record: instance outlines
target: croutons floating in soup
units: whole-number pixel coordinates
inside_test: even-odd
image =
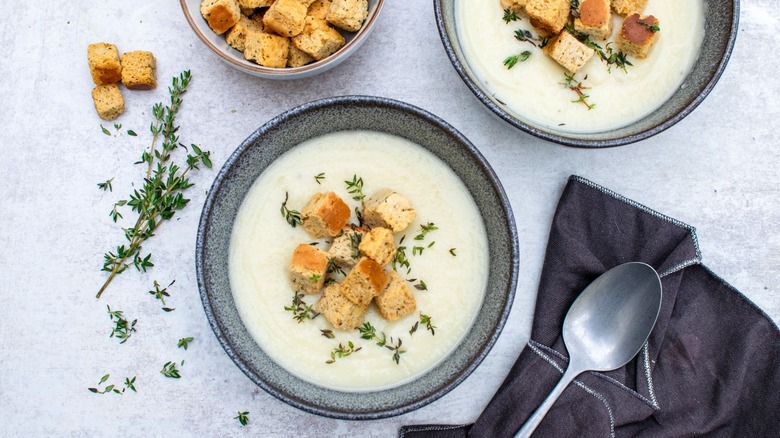
[[[308,140],[285,153],[260,175],[244,200],[234,224],[229,263],[231,290],[244,325],[265,353],[295,376],[321,386],[344,391],[378,390],[406,383],[440,363],[458,344],[471,327],[483,299],[487,282],[488,252],[486,232],[479,211],[465,186],[449,167],[420,146],[399,137],[368,131],[343,131]]]
[[[457,30],[467,62],[488,93],[508,109],[535,125],[559,131],[577,133],[599,132],[624,126],[642,118],[663,104],[681,85],[697,59],[704,34],[705,8],[702,0],[480,0],[455,0]]]

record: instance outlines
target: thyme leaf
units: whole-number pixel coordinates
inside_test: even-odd
[[[363,185],[364,183],[362,177],[359,177],[355,174],[353,177],[352,181],[344,181],[346,185],[347,190],[349,194],[353,195],[352,199],[363,203],[365,197],[363,191]]]
[[[233,419],[237,419],[242,426],[246,426],[249,422],[248,415],[251,413],[247,411],[240,412],[242,411],[239,411],[237,416]]]
[[[282,204],[280,209],[281,215],[285,218],[286,222],[294,228],[298,225],[302,225],[302,220],[301,213],[296,210],[291,210],[287,207],[288,197],[288,192],[285,192],[285,198]]]
[[[297,293],[293,296],[291,305],[284,307],[285,311],[289,311],[293,313],[293,319],[300,323],[307,319],[313,319],[320,315],[319,313],[314,310],[312,305],[309,305],[303,300],[304,294],[300,293]]]
[[[194,341],[194,337],[185,337],[183,338],[182,338],[178,341],[177,346],[178,348],[182,348],[186,350],[188,349],[189,343]]]
[[[137,322],[137,319],[130,322],[124,317],[123,311],[119,310],[112,311],[107,304],[107,310],[110,318],[114,325],[109,337],[116,337],[117,339],[121,339],[120,344],[124,343],[131,337],[132,333],[136,331],[135,326]]]
[[[170,361],[165,363],[160,373],[164,375],[165,377],[178,379],[181,377],[180,372],[176,367],[176,362]]]
[[[519,54],[507,57],[502,63],[509,69],[513,68],[518,62],[524,62],[530,57],[531,53],[530,51],[525,51]]]
[[[507,24],[513,21],[521,20],[520,19],[520,18],[516,12],[509,8],[503,10],[503,21]]]
[[[340,343],[333,350],[330,354],[330,359],[325,362],[327,364],[331,364],[335,362],[337,358],[342,358],[347,357],[356,352],[361,350],[362,347],[355,348],[353,341],[348,341],[347,347]]]

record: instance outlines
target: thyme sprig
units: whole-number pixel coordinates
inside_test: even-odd
[[[302,220],[301,213],[296,210],[290,210],[287,206],[289,196],[288,192],[285,192],[285,198],[281,206],[280,212],[287,222],[289,224],[294,228],[298,225],[302,225]]]
[[[420,241],[425,239],[426,235],[431,232],[439,229],[438,228],[433,222],[432,222],[427,223],[420,226],[421,230],[419,234],[414,237],[414,240]]]
[[[175,283],[175,279],[165,287],[161,289],[161,287],[157,280],[154,280],[153,285],[153,289],[148,291],[149,294],[154,296],[155,299],[160,300],[161,304],[163,305],[162,310],[168,312],[175,310],[174,308],[166,307],[165,297],[170,297],[170,294],[167,289]]]
[[[352,181],[345,180],[346,188],[349,194],[353,195],[352,199],[363,203],[365,196],[363,192],[363,187],[364,183],[362,177],[359,177],[355,174],[353,177]]]
[[[238,414],[234,419],[237,419],[242,426],[246,426],[247,425],[249,421],[248,416],[250,413],[249,411],[239,411]]]
[[[315,311],[312,305],[309,305],[303,300],[304,294],[295,293],[292,299],[292,305],[284,307],[285,311],[289,311],[293,313],[293,319],[300,323],[307,319],[313,319],[320,315],[319,313]]]
[[[376,332],[376,328],[369,322],[365,322],[361,327],[357,328],[361,335],[361,338],[367,340],[377,340],[376,346],[383,347],[387,344],[387,339],[385,334],[383,331],[380,339]]]
[[[386,345],[384,347],[394,352],[393,353],[392,359],[396,364],[400,364],[400,355],[407,352],[401,348],[402,344],[402,340],[399,336],[397,343],[393,345],[393,339],[391,336],[390,341],[390,345]]]
[[[185,338],[180,338],[180,339],[177,344],[177,347],[180,348],[187,350],[190,343],[194,341],[194,337],[183,337]]]
[[[125,343],[132,335],[132,333],[136,331],[135,326],[137,322],[137,319],[130,322],[124,317],[123,311],[117,310],[112,311],[107,304],[107,310],[110,318],[114,325],[109,337],[116,337],[117,339],[121,339],[120,344]]]
[[[327,338],[330,339],[334,339],[335,337],[335,335],[332,330],[328,329],[320,329],[321,333],[322,336]]]
[[[96,295],[98,299],[116,276],[133,266],[139,271],[145,271],[155,265],[151,260],[151,253],[142,254],[142,245],[153,236],[160,225],[174,217],[176,212],[186,207],[190,200],[182,195],[184,191],[193,186],[188,177],[188,173],[193,170],[199,170],[200,165],[211,168],[210,152],[201,150],[198,146],[192,144],[186,156],[185,164],[181,165],[171,162],[173,152],[181,146],[186,149],[179,141],[179,126],[175,126],[176,116],[183,102],[182,98],[191,80],[190,71],[185,71],[172,79],[172,84],[168,89],[171,104],[165,106],[161,103],[155,104],[152,109],[154,120],[150,126],[152,141],[149,149],[144,151],[138,164],[147,163],[147,170],[140,189],[135,189],[128,199],[117,202],[110,214],[115,221],[120,216],[115,208],[128,205],[138,216],[134,226],[124,229],[124,237],[129,243],[116,246],[116,252],[110,251],[104,254],[103,271],[110,272],[108,277]],[[161,138],[163,144],[158,148],[157,143]]]
[[[362,237],[363,237],[362,233],[355,232],[350,235],[351,258],[357,260],[360,256],[360,250],[359,248],[362,241]]]
[[[322,183],[320,182],[325,179],[325,175],[324,172],[322,173],[320,173],[314,176],[314,178],[318,185]]]
[[[521,42],[526,42],[538,48],[543,48],[549,43],[550,37],[543,37],[535,36],[531,31],[523,29],[519,29],[514,32],[515,39]]]
[[[176,362],[170,361],[166,362],[160,372],[163,375],[168,378],[173,378],[177,379],[181,378],[180,371],[176,366]]]
[[[503,10],[503,16],[502,20],[507,24],[513,21],[521,20],[520,19],[520,17],[516,12],[509,8]]]
[[[435,329],[436,327],[432,324],[431,317],[427,315],[420,313],[420,318],[419,322],[424,325],[426,326],[426,330],[430,331],[434,336],[435,334]]]
[[[587,99],[591,96],[586,94],[582,91],[590,88],[583,86],[582,82],[576,80],[573,75],[569,75],[568,73],[564,73],[565,77],[565,81],[563,85],[573,91],[580,97],[576,100],[572,100],[573,103],[581,103],[587,107],[589,111],[593,109],[597,106],[594,104],[588,103]]]
[[[648,31],[655,33],[655,32],[659,32],[661,30],[659,26],[656,24],[652,23],[648,23],[640,19],[638,22],[641,26],[642,25],[647,28]]]
[[[100,190],[104,191],[113,192],[112,181],[113,183],[114,177],[113,177],[102,183],[98,183],[97,186]]]
[[[359,351],[363,348],[361,347],[354,348],[356,347],[352,341],[348,341],[347,347],[340,343],[331,351],[330,355],[330,359],[324,363],[329,364],[335,363],[337,358],[342,358],[347,357]]]
[[[391,264],[393,270],[398,272],[398,268],[406,268],[408,274],[411,270],[410,263],[406,254],[407,246],[399,246],[397,249]]]
[[[103,394],[112,393],[122,395],[128,388],[134,392],[138,392],[137,391],[134,385],[136,379],[136,375],[132,378],[126,377],[124,384],[125,387],[120,390],[115,384],[110,384],[101,390],[99,386],[106,382],[109,378],[111,374],[105,374],[100,380],[98,387],[93,387],[87,388],[90,392],[98,394]]]
[[[531,55],[531,51],[523,51],[522,53],[508,57],[503,61],[503,65],[504,65],[509,69],[513,68],[516,64],[520,62],[524,62],[529,59]]]

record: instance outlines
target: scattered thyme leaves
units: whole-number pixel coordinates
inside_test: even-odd
[[[520,18],[516,12],[509,8],[503,10],[503,21],[507,24],[513,21],[521,20],[520,19]]]
[[[104,254],[104,260],[102,271],[109,272],[108,277],[96,295],[98,299],[115,277],[131,266],[142,272],[155,265],[151,260],[151,254],[141,255],[142,246],[155,232],[160,224],[173,218],[176,212],[187,206],[190,200],[184,197],[183,192],[194,185],[188,178],[188,172],[199,169],[200,164],[211,168],[210,152],[202,150],[195,145],[191,145],[193,153],[186,154],[185,166],[171,162],[172,154],[180,145],[179,128],[176,124],[176,116],[183,102],[182,98],[191,80],[190,71],[183,71],[178,77],[173,76],[172,85],[168,88],[170,103],[167,107],[159,102],[152,107],[153,121],[150,126],[152,140],[148,150],[144,150],[139,163],[147,163],[147,168],[141,187],[133,190],[128,199],[116,203],[110,215],[115,222],[118,217],[116,207],[127,205],[138,215],[135,225],[124,229],[124,238],[128,241],[127,245],[118,245],[116,253],[110,251]],[[158,148],[157,143],[162,137],[162,145]]]
[[[580,103],[586,106],[590,110],[594,109],[597,106],[588,102],[587,100],[590,96],[586,94],[582,91],[590,88],[583,86],[582,82],[576,80],[573,75],[569,75],[568,73],[564,73],[565,77],[565,82],[561,84],[573,91],[577,94],[579,98],[571,101],[574,103]]]
[[[362,347],[355,348],[353,341],[348,341],[347,347],[340,343],[338,345],[330,354],[330,359],[325,362],[327,364],[331,364],[335,362],[337,358],[342,358],[347,357],[356,352],[361,351]]]
[[[132,333],[136,331],[135,326],[137,322],[137,319],[130,322],[124,317],[123,311],[119,310],[112,311],[107,304],[107,310],[110,318],[114,325],[109,337],[116,337],[117,339],[121,339],[120,344],[124,343],[131,337]]]
[[[420,280],[419,283],[414,285],[415,289],[423,291],[429,290],[426,284],[423,280]]]
[[[107,129],[106,129],[101,123],[100,126],[102,133],[108,136],[111,136],[111,132]]]
[[[384,347],[394,352],[393,353],[392,359],[396,364],[400,364],[400,355],[407,351],[401,349],[402,344],[402,340],[399,336],[397,343],[393,346],[393,339],[391,336],[390,341],[390,345],[386,345]]]
[[[363,185],[364,183],[362,177],[359,177],[355,174],[353,177],[352,181],[344,181],[346,185],[346,188],[349,194],[353,195],[351,199],[358,201],[362,204],[365,197],[363,193]]]
[[[319,274],[312,274],[308,279],[310,282],[315,283],[319,282],[319,280],[323,277]]]
[[[304,294],[300,293],[301,294],[296,293],[293,297],[291,306],[284,306],[285,311],[289,311],[293,313],[293,318],[300,323],[307,319],[313,319],[320,315],[314,310],[312,305],[309,305],[303,300]]]
[[[91,392],[97,394],[104,394],[111,393],[121,395],[128,389],[132,390],[133,392],[137,392],[134,384],[136,379],[135,375],[132,379],[130,377],[126,378],[124,383],[125,387],[120,390],[115,384],[110,384],[101,390],[99,386],[106,382],[109,378],[111,374],[105,374],[100,380],[98,387],[94,387],[86,388]]]
[[[530,57],[531,53],[530,51],[525,51],[519,54],[507,57],[502,63],[509,69],[513,68],[518,62],[525,62]]]
[[[242,411],[244,412],[239,411],[237,416],[233,419],[237,419],[241,425],[241,426],[245,426],[247,425],[249,421],[248,416],[250,413],[249,411]]]
[[[106,181],[101,183],[98,183],[97,186],[100,190],[104,191],[113,192],[112,182],[114,178],[114,176]]]
[[[449,252],[452,256],[457,256],[456,252],[456,248],[451,248],[450,247]]]
[[[362,241],[362,233],[355,232],[350,235],[351,254],[351,258],[357,260],[360,256],[360,251],[359,247]]]
[[[405,246],[399,246],[396,251],[396,253],[391,263],[392,269],[397,272],[399,267],[407,269],[407,275],[411,271],[410,264],[405,251],[406,251],[407,247]]]
[[[426,330],[430,331],[434,336],[435,334],[435,329],[436,327],[432,324],[431,317],[427,315],[420,313],[420,323],[426,326]]]
[[[571,10],[571,16],[574,18],[580,18],[580,14],[579,7],[580,9],[580,4],[579,0],[570,0]]]
[[[383,331],[381,338],[376,334],[376,328],[369,322],[365,322],[361,327],[357,328],[361,335],[361,338],[367,340],[376,340],[379,347],[384,347],[387,342],[386,336]]]
[[[137,133],[134,131],[130,129],[129,130],[128,128],[127,133],[129,136],[133,136],[133,137],[137,136]]]
[[[659,32],[661,30],[659,26],[657,24],[649,23],[646,22],[640,19],[639,21],[638,19],[638,23],[643,26],[649,31],[655,33],[655,32]]]
[[[314,178],[317,183],[317,184],[321,184],[321,181],[325,179],[325,175],[324,172],[322,173],[320,173],[314,176]]]
[[[515,39],[521,42],[526,42],[536,47],[541,48],[545,47],[548,43],[550,39],[549,37],[541,37],[535,36],[531,31],[523,29],[519,29],[514,32]]]
[[[176,363],[174,361],[166,362],[160,372],[162,374],[168,378],[173,378],[178,379],[181,377],[180,372],[176,367]],[[183,360],[182,363],[183,365]]]
[[[419,226],[421,227],[421,231],[418,235],[414,237],[414,240],[420,241],[424,239],[429,232],[436,230],[438,230],[438,228],[433,222],[429,222],[429,223]]]
[[[165,297],[170,297],[170,293],[168,291],[168,287],[172,286],[175,282],[175,279],[170,283],[166,287],[162,288],[161,287],[157,280],[153,280],[153,290],[149,290],[148,293],[154,296],[154,298],[160,301],[163,306],[165,306]]]
[[[425,247],[418,246],[414,246],[412,249],[412,255],[422,255],[422,254],[425,249]]]
[[[189,343],[194,341],[194,337],[185,337],[183,338],[182,338],[178,341],[177,346],[178,348],[182,348],[186,350],[188,349]]]
[[[302,223],[301,213],[296,210],[291,210],[287,207],[288,197],[288,192],[285,192],[285,198],[282,204],[280,209],[281,215],[285,218],[286,222],[294,228],[298,225],[301,225]]]
[[[137,391],[135,387],[135,384],[136,376],[132,377],[133,378],[126,377],[125,382],[124,381],[125,389],[122,390],[124,391],[126,389],[132,390],[132,391],[137,393]]]
[[[409,331],[410,336],[414,334],[417,330],[419,325],[419,321],[416,321],[413,325]]]
[[[346,275],[345,271],[339,266],[333,258],[328,258],[328,261],[326,271],[327,274],[337,274]]]
[[[321,329],[321,335],[329,339],[334,339],[335,337],[335,335],[332,330],[328,329]]]

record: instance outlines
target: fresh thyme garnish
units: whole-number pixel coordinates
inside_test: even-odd
[[[645,27],[651,32],[656,33],[654,32],[658,32],[662,29],[656,24],[654,24],[648,23],[642,20],[638,20],[639,24],[644,26]]]
[[[321,276],[320,274],[313,274],[309,277],[309,281],[313,282],[314,283],[318,282],[320,280]]]
[[[565,83],[561,84],[563,85],[576,93],[580,98],[576,100],[572,100],[573,103],[581,103],[586,106],[588,110],[592,110],[597,105],[588,103],[587,100],[590,96],[584,93],[583,90],[589,89],[589,87],[584,87],[581,82],[576,81],[573,76],[566,73],[564,73],[565,77]]]
[[[525,51],[519,54],[507,57],[502,63],[509,69],[513,68],[518,62],[524,62],[530,57],[531,53],[530,51]]]
[[[167,286],[165,288],[161,288],[159,283],[154,279],[153,285],[154,289],[148,291],[149,294],[154,296],[155,299],[160,300],[161,304],[165,306],[165,297],[170,297],[170,293],[168,291],[168,287],[172,286],[175,282],[175,279]],[[173,308],[163,307],[163,310],[167,312],[174,310]]]
[[[107,308],[109,316],[114,325],[109,337],[114,337],[121,339],[120,344],[124,343],[131,337],[132,333],[136,331],[135,326],[137,322],[137,319],[129,323],[121,310],[112,311],[107,304]]]
[[[429,315],[427,315],[420,313],[420,323],[425,325],[427,330],[428,330],[433,334],[431,335],[435,335],[435,329],[436,327],[432,325],[431,318]]]
[[[356,352],[362,349],[362,347],[355,347],[352,341],[348,341],[348,343],[346,347],[340,342],[337,348],[336,346],[330,354],[331,359],[328,360],[324,363],[331,364],[335,362],[337,358],[342,358],[347,357]]]
[[[362,177],[357,177],[357,175],[353,175],[352,181],[344,181],[346,185],[347,190],[349,194],[353,195],[352,199],[358,201],[362,203],[365,197],[363,193],[363,185],[364,183]]]
[[[113,177],[102,183],[98,183],[97,186],[100,190],[106,191],[113,192],[112,182],[114,178],[115,177]]]
[[[88,388],[90,392],[99,394],[114,393],[121,395],[122,393],[120,390],[116,389],[114,384],[107,385],[103,390],[94,387]],[[107,374],[100,379],[99,386],[107,381],[110,376],[111,375]]]
[[[176,362],[170,361],[165,363],[160,373],[169,378],[175,378],[177,379],[181,377],[180,372],[176,367]]]
[[[579,0],[570,0],[571,10],[571,14],[573,18],[580,18],[580,14],[579,7],[580,7]]]
[[[321,184],[321,181],[325,179],[325,175],[324,172],[322,173],[320,173],[314,176],[314,178],[317,183],[317,184]]]
[[[362,211],[357,207],[354,208],[355,215],[358,221],[358,226],[362,227],[364,225],[364,221]]]
[[[320,315],[314,310],[312,305],[307,305],[303,299],[304,294],[295,294],[293,297],[291,306],[285,306],[284,309],[293,313],[293,318],[300,323],[307,319],[313,319]]]
[[[393,259],[391,265],[394,271],[398,272],[398,267],[407,268],[407,275],[411,271],[410,264],[405,252],[407,246],[399,246]]]
[[[422,255],[422,254],[425,249],[425,247],[415,246],[412,249],[412,255]]]
[[[102,133],[108,136],[111,136],[111,132],[107,129],[106,129],[101,123],[100,126]]]
[[[377,340],[377,346],[381,347],[385,346],[387,341],[386,336],[383,331],[381,338],[376,334],[376,328],[369,322],[367,322],[363,324],[363,326],[358,328],[362,339],[369,340]]]
[[[240,412],[242,411],[239,411],[237,416],[233,419],[237,419],[242,426],[246,426],[248,424],[249,420],[248,419],[248,415],[251,413],[247,411]]]
[[[128,129],[127,132],[128,135],[131,136],[137,136],[137,133],[134,131],[130,129]]]
[[[514,11],[509,8],[503,10],[503,21],[507,24],[513,21],[521,20],[520,19],[520,18],[515,11]]]
[[[394,352],[393,353],[392,359],[396,364],[400,364],[400,355],[406,352],[406,350],[401,350],[402,342],[401,338],[398,338],[398,342],[394,345],[386,345],[384,347]],[[390,344],[393,344],[393,339],[391,336],[390,340]]]
[[[176,211],[183,209],[189,203],[189,199],[182,196],[184,191],[193,186],[187,176],[190,171],[199,169],[200,163],[209,169],[212,165],[208,151],[203,151],[193,143],[190,147],[193,152],[186,155],[186,165],[182,167],[170,161],[173,153],[180,145],[178,132],[180,128],[175,125],[175,118],[182,104],[182,98],[191,79],[190,71],[184,71],[178,77],[174,77],[168,90],[170,97],[170,105],[165,106],[161,103],[155,104],[152,109],[154,120],[151,125],[152,141],[149,149],[144,151],[139,163],[147,163],[147,168],[142,187],[133,191],[128,199],[117,202],[114,207],[128,205],[138,216],[134,226],[124,229],[124,236],[129,244],[117,246],[116,253],[110,251],[104,254],[103,271],[110,272],[108,277],[96,295],[98,299],[115,277],[125,271],[128,267],[133,266],[139,271],[145,271],[154,265],[151,261],[151,254],[141,255],[142,246],[155,232],[162,223],[174,217]],[[113,220],[120,216],[113,210],[110,214]],[[157,149],[157,141],[162,136],[162,147]]]
[[[551,37],[535,37],[531,31],[522,29],[517,29],[514,34],[516,39],[521,42],[527,42],[538,48],[544,48],[548,43]]]
[[[187,350],[188,348],[189,343],[194,341],[194,337],[186,337],[180,339],[177,344],[177,347],[180,348]]]
[[[414,285],[415,289],[419,290],[424,291],[428,290],[426,283],[422,280],[420,280],[419,283]]]
[[[360,252],[359,247],[362,240],[362,233],[355,232],[350,235],[351,253],[351,259],[358,259],[360,256]]]
[[[335,274],[337,273],[342,275],[346,275],[346,274],[342,268],[336,263],[334,259],[328,257],[328,261],[326,271],[327,274]]]
[[[429,223],[420,226],[421,228],[421,233],[414,237],[414,240],[424,240],[425,236],[430,232],[438,229],[433,222],[429,222]]]
[[[328,329],[321,329],[321,335],[329,339],[334,339],[335,337],[335,336],[332,330]]]
[[[452,256],[457,256],[456,252],[456,248],[451,248],[450,247],[449,252]]]
[[[410,336],[414,334],[417,330],[419,325],[419,321],[416,321],[413,325],[409,331]]]
[[[127,376],[124,383],[125,387],[126,388],[122,390],[129,389],[137,393],[137,391],[134,385],[135,384],[136,376],[132,377],[132,379],[128,377]]]
[[[301,225],[302,223],[301,213],[296,210],[291,210],[287,207],[288,197],[288,192],[285,192],[285,198],[281,206],[280,212],[287,222],[289,224],[294,228],[298,225]]]

